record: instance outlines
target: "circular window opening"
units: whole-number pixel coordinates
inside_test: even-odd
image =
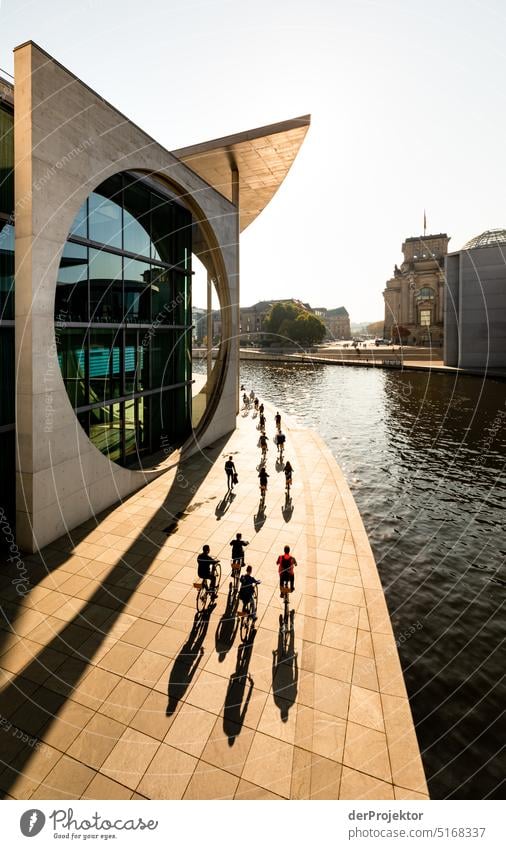
[[[192,317],[192,244],[195,227],[190,210],[164,186],[130,173],[122,173],[105,180],[87,199],[76,216],[64,249],[58,273],[55,306],[55,331],[59,363],[69,398],[79,421],[92,443],[109,459],[123,466],[151,468],[186,440],[209,402],[213,358],[206,355],[206,380],[193,390],[192,345],[196,343]],[[220,310],[216,298],[211,300],[211,311]]]

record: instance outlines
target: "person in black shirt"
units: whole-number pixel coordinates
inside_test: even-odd
[[[228,491],[232,491],[234,484],[234,478],[237,474],[235,465],[231,455],[228,459],[225,463],[225,470],[227,478],[227,487]]]
[[[263,466],[260,470],[259,475],[261,495],[264,496],[267,488],[268,480],[269,475]]]
[[[237,533],[236,538],[231,541],[230,544],[232,548],[232,561],[235,563],[240,563],[242,567],[244,564],[244,549],[249,543],[243,540],[241,533]]]
[[[210,555],[210,545],[204,545],[202,552],[197,556],[198,577],[203,580],[205,579],[209,581],[213,599],[217,597],[216,588],[216,584],[215,565],[219,562]]]
[[[240,578],[241,587],[239,593],[239,598],[243,604],[242,612],[245,613],[246,605],[254,599],[254,586],[260,584],[262,581],[255,579],[252,575],[252,568],[249,564],[246,569],[246,574]],[[257,619],[255,606],[253,600],[253,620]]]
[[[281,415],[278,410],[275,416],[275,421],[276,427],[280,432],[281,428]]]

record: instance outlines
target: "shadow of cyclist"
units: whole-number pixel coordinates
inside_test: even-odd
[[[218,521],[225,515],[236,496],[232,491],[228,491],[227,493],[221,500],[217,505],[215,509],[215,514]]]
[[[183,697],[194,677],[204,652],[203,643],[207,633],[210,616],[216,605],[212,604],[205,610],[195,614],[193,627],[186,642],[175,659],[170,673],[168,685],[168,703],[166,711],[166,716],[171,716],[175,713],[178,703]]]
[[[223,662],[228,652],[232,647],[238,630],[239,621],[236,615],[238,596],[234,591],[232,583],[228,592],[226,608],[220,620],[216,630],[215,639],[215,645],[219,662]]]
[[[290,521],[293,515],[294,509],[293,505],[293,501],[288,492],[285,492],[285,501],[281,509],[284,521],[287,523]]]
[[[290,628],[287,642],[281,623],[278,635],[278,642],[277,649],[273,651],[272,676],[272,688],[275,704],[279,708],[281,720],[287,723],[290,709],[296,700],[298,685],[298,670],[297,655],[295,648],[294,611],[290,615]]]
[[[252,653],[253,645],[257,630],[252,629],[247,642],[241,644],[238,648],[236,667],[235,671],[230,677],[225,700],[223,719],[223,729],[228,739],[229,747],[233,746],[242,729],[254,687],[254,682],[248,671]]]
[[[255,531],[258,533],[261,529],[265,523],[266,519],[265,506],[265,499],[266,498],[262,497],[259,502],[259,503],[256,515],[255,514],[253,518]]]

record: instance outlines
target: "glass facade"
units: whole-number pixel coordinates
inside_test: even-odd
[[[13,113],[10,105],[1,101],[0,106],[0,509],[11,527],[14,528],[15,512],[15,436],[14,349],[14,228],[13,223],[14,201],[14,182]],[[4,541],[4,533],[0,537],[0,547]]]
[[[173,198],[155,190],[132,175],[121,174],[107,180],[91,194],[77,215],[63,253],[58,276],[55,306],[56,337],[60,366],[68,394],[81,424],[93,443],[110,459],[123,465],[137,464],[143,455],[153,454],[181,442],[191,431],[191,213]]]

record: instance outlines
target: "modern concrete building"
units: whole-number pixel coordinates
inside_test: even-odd
[[[448,248],[449,238],[446,233],[407,238],[402,245],[403,261],[400,268],[395,264],[393,277],[387,281],[383,294],[385,302],[385,313],[384,334],[387,339],[397,339],[400,331],[401,339],[409,344],[442,344],[443,338],[444,276],[444,261]]]
[[[449,254],[446,259],[445,330],[444,361],[446,365],[483,370],[491,368],[506,368],[506,229],[498,229],[487,231],[472,239],[460,250]]]
[[[209,444],[235,427],[238,393],[239,283],[239,234],[260,213],[283,181],[309,127],[308,116],[172,152],[168,151],[31,41],[15,49],[15,84],[3,80],[0,88],[1,266],[0,378],[2,389],[0,432],[0,510],[16,528],[18,546],[34,551],[139,488],[177,462],[181,454]],[[208,272],[208,313],[213,285],[220,303],[222,339],[215,363],[208,355],[207,379],[199,394],[192,398],[191,309],[192,256],[197,256]]]

